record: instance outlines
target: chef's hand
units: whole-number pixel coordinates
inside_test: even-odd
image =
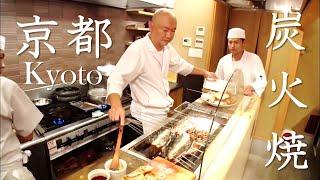
[[[111,108],[108,112],[109,117],[111,120],[112,121],[119,121],[120,119],[120,125],[124,126],[125,116],[125,111],[122,106],[120,98],[121,97],[117,94],[110,94],[108,98],[108,102],[110,102]]]
[[[215,73],[207,71],[206,70],[205,77],[206,79],[210,81],[216,81],[218,79],[216,75],[215,74]]]
[[[244,95],[248,96],[252,96],[254,92],[254,90],[252,86],[248,86],[244,87]]]
[[[191,74],[195,75],[199,75],[204,77],[206,79],[210,81],[214,81],[217,80],[217,76],[212,72],[210,72],[204,69],[200,68],[194,67],[191,73]]]

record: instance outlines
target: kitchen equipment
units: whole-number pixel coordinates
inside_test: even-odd
[[[53,119],[53,124],[54,124],[58,126],[63,126],[65,122],[62,118],[57,118]]]
[[[111,121],[106,113],[98,117],[92,117],[92,113],[89,111],[87,112],[70,104],[72,102],[60,102],[55,99],[54,92],[56,90],[50,91],[47,90],[48,86],[32,89],[25,91],[31,100],[39,97],[48,97],[52,96],[52,103],[45,106],[37,106],[44,116],[36,128],[37,138],[32,143],[40,144],[40,139],[45,141],[40,145],[46,152],[46,159],[41,150],[32,151],[31,160],[33,168],[29,168],[37,179],[45,180],[58,179],[64,179],[59,177],[63,176],[78,167],[73,166],[69,169],[63,168],[64,172],[57,170],[61,164],[66,164],[66,159],[74,154],[79,157],[88,159],[85,155],[81,154],[84,150],[93,147],[101,152],[109,152],[113,150],[114,140],[116,140],[118,127],[117,122]],[[128,120],[125,124],[124,128],[122,144],[126,144],[132,141],[140,135],[129,126],[130,122]],[[126,112],[126,117],[129,113],[129,107],[131,99],[129,91],[125,89],[121,98],[121,101]],[[86,96],[89,88],[89,85],[80,86],[75,84],[80,90],[81,98],[75,102],[81,101],[85,102],[89,100],[89,96]],[[54,121],[55,118],[62,118],[65,124],[58,125],[59,121],[55,124]],[[66,86],[63,84],[58,84],[55,89]],[[85,164],[83,161],[79,161],[79,167]],[[45,160],[44,163],[39,163],[39,158]],[[109,139],[105,142],[100,139]],[[96,144],[92,145],[94,142],[98,142]],[[89,153],[87,156],[91,156]],[[41,152],[38,156],[37,154]]]
[[[83,111],[88,112],[93,111],[97,109],[97,107],[92,105],[87,102],[79,101],[73,101],[69,103],[71,104],[69,105],[71,105],[83,110]]]
[[[88,174],[88,180],[109,180],[110,178],[110,174],[104,169],[95,169],[91,171]]]
[[[104,166],[107,172],[110,173],[110,176],[112,180],[122,180],[123,178],[126,174],[127,164],[125,160],[120,159],[119,162],[119,169],[115,170],[113,170],[112,171],[111,166],[113,159],[111,159],[107,161],[106,162]]]
[[[183,112],[170,117],[168,123],[166,124],[158,130],[148,135],[143,135],[134,142],[122,148],[125,151],[131,154],[146,160],[151,160],[158,156],[169,160],[174,163],[191,171],[195,171],[199,166],[205,150],[206,143],[212,142],[222,129],[224,127],[216,121],[212,122],[213,117],[205,113],[193,112],[188,112],[188,114],[183,114]],[[212,129],[210,129],[212,123]]]
[[[106,104],[101,104],[97,105],[89,102],[78,101],[77,101],[70,102],[71,105],[81,109],[85,111],[86,112],[91,112],[98,109],[98,110],[105,111],[110,109],[111,107],[110,105]]]
[[[104,88],[93,88],[88,91],[88,96],[91,101],[98,104],[104,104],[106,100],[107,90]]]
[[[53,100],[51,104],[43,106],[37,108],[43,113],[44,117],[39,124],[36,129],[37,134],[45,137],[49,141],[48,146],[51,161],[79,147],[100,137],[104,134],[109,133],[112,129],[114,130],[118,129],[116,122],[109,120],[106,113],[102,112],[103,115],[96,117],[92,117],[92,112],[97,109],[97,106],[93,106],[86,103],[89,97],[82,97],[81,102],[80,100],[72,102],[61,102]],[[125,109],[129,108],[128,104],[131,100],[130,93],[126,89],[121,98],[122,105],[123,104]],[[74,103],[79,105],[83,104],[87,105],[93,109],[86,110],[78,107]],[[30,92],[30,94],[44,94],[41,92]],[[42,90],[46,92],[45,86],[43,89],[35,89],[38,91]],[[111,107],[108,105],[97,105],[100,106],[107,106],[106,110]],[[82,94],[89,94],[81,89]],[[129,111],[125,114],[128,115]]]
[[[105,111],[110,109],[112,107],[110,105],[106,104],[101,104],[97,105],[89,102],[83,102],[86,104],[93,106],[102,111]]]
[[[75,101],[80,99],[80,92],[79,88],[71,86],[65,86],[63,87],[57,88],[54,90],[53,97],[59,102],[66,102]]]
[[[51,104],[52,100],[48,98],[35,98],[37,99],[33,99],[32,102],[37,106],[43,106]]]
[[[37,131],[41,134],[43,134],[57,129],[62,126],[61,120],[58,120],[58,118],[63,119],[64,122],[63,125],[67,125],[75,122],[79,120],[86,119],[91,117],[91,113],[90,112],[86,112],[65,102],[55,102],[45,106],[38,107],[39,109],[44,115],[40,123],[37,127]]]
[[[121,143],[122,139],[123,129],[123,125],[120,125],[119,127],[119,131],[118,135],[117,142],[114,155],[111,163],[110,168],[112,170],[118,170],[119,168],[119,156]]]

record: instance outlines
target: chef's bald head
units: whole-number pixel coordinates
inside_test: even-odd
[[[163,49],[164,46],[171,42],[174,37],[177,25],[177,21],[175,16],[173,12],[172,13],[169,9],[161,8],[163,9],[158,9],[153,16],[152,21],[149,21],[150,37],[153,44],[156,48],[158,51]]]
[[[161,8],[156,11],[155,12],[152,18],[152,20],[154,23],[158,23],[160,21],[164,18],[169,18],[175,21],[176,21],[176,17],[174,13],[170,10],[165,8]]]

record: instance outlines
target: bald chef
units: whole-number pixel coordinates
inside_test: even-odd
[[[22,143],[33,139],[33,131],[44,115],[36,108],[32,102],[20,87],[13,81],[1,75],[4,67],[4,59],[5,37],[0,36],[0,102],[1,106],[0,110],[1,138],[0,148],[1,180],[33,180],[35,179],[31,172],[26,168],[22,166],[23,154],[20,147]]]
[[[249,52],[244,49],[246,36],[244,30],[240,28],[233,28],[229,30],[227,38],[228,38],[228,48],[231,53],[226,55],[220,59],[215,73],[218,79],[228,80],[231,76],[235,70],[239,69],[243,72],[244,80],[244,95],[249,96],[256,94],[259,96],[261,96],[267,84],[266,76],[262,62],[258,55]]]
[[[184,75],[192,74],[196,75],[200,75],[206,78],[214,78],[214,73],[201,68],[195,67],[179,56],[179,55],[170,43],[173,39],[177,26],[177,21],[176,17],[172,11],[168,9],[158,9],[153,16],[151,21],[149,21],[150,32],[145,37],[138,40],[131,44],[122,56],[108,79],[108,89],[107,98],[111,105],[111,108],[108,113],[111,120],[120,120],[123,125],[125,112],[121,104],[120,97],[124,88],[129,84],[131,89],[132,101],[130,108],[131,115],[142,122],[144,133],[152,132],[161,126],[166,122],[167,113],[173,104],[173,100],[169,95],[169,84],[167,80],[168,71],[172,71]]]

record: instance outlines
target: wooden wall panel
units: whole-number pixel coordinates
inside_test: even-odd
[[[215,1],[215,12],[213,15],[213,39],[211,52],[211,56],[209,70],[214,72],[216,68],[220,58],[222,58],[225,54],[227,41],[226,37],[227,37],[228,26],[229,12],[231,8],[225,2],[219,1]]]
[[[288,107],[290,100],[289,95],[285,94],[281,101],[276,105],[270,108],[268,106],[276,100],[280,94],[283,79],[282,72],[287,72],[289,75],[287,80],[288,84],[293,82],[296,74],[299,58],[300,51],[298,51],[287,41],[282,47],[276,50],[271,52],[269,71],[267,78],[269,83],[267,84],[261,104],[258,117],[256,123],[256,127],[254,137],[261,139],[268,139],[272,136],[271,132],[280,133],[284,125]],[[301,45],[303,35],[303,31],[299,31],[299,34],[292,39],[297,43]],[[277,86],[276,92],[271,91],[272,87],[271,79],[275,81]],[[272,44],[272,47],[276,46],[278,42]],[[293,89],[288,88],[289,93]]]
[[[271,28],[272,22],[272,13],[268,11],[263,11],[260,22],[259,34],[258,37],[256,53],[260,57],[265,68],[266,69],[267,69],[266,64],[267,54],[268,48],[267,50],[266,46],[270,37]]]
[[[241,9],[235,8],[230,11],[229,22],[229,27],[228,29],[236,27],[243,28],[246,32],[246,34],[245,49],[250,52],[256,53],[257,42],[259,34],[259,30],[261,17],[263,12],[263,10],[257,9]]]
[[[309,118],[310,114],[317,114],[314,112],[320,112],[320,63],[319,59],[320,55],[319,50],[320,45],[319,40],[319,26],[320,22],[319,11],[319,0],[310,0],[307,5],[302,14],[300,24],[301,22],[301,27],[299,27],[304,33],[302,44],[306,49],[305,51],[301,51],[296,77],[301,79],[303,83],[299,85],[292,88],[292,95],[302,102],[308,106],[308,108],[304,109],[298,107],[291,101],[290,101],[287,115],[285,123],[285,128],[291,128],[297,132],[303,132],[306,124]]]

